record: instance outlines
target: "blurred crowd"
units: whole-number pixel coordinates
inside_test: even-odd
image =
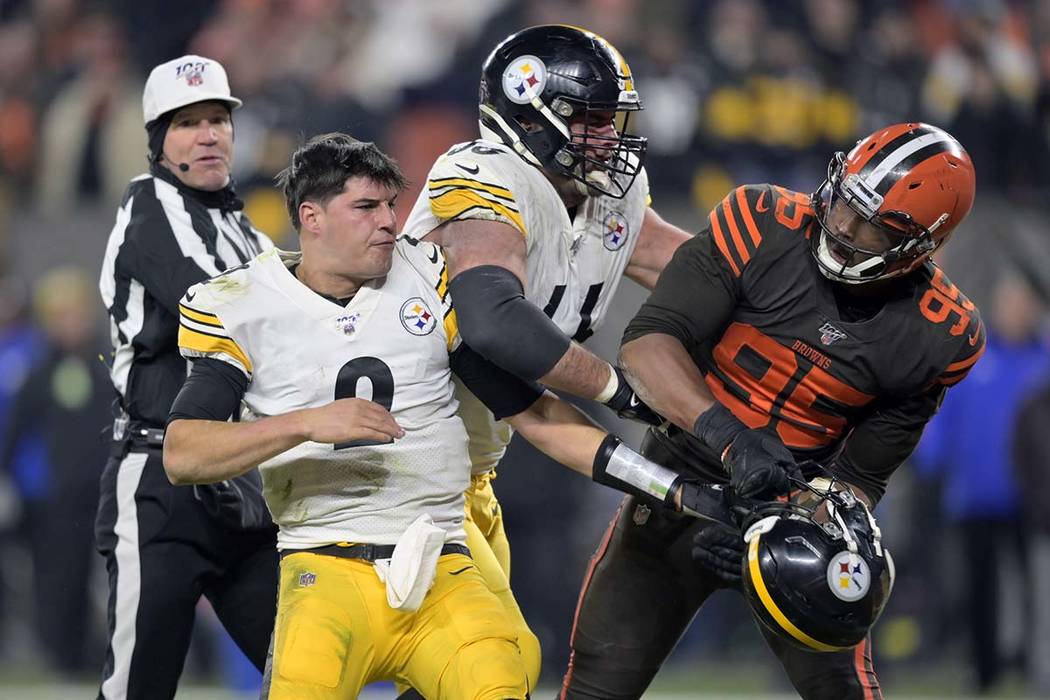
[[[91,532],[112,392],[99,355],[107,349],[95,282],[112,214],[129,179],[147,168],[140,95],[150,67],[186,52],[221,60],[243,105],[235,117],[235,180],[252,222],[284,247],[295,247],[283,203],[271,180],[306,136],[338,129],[377,143],[400,161],[413,186],[399,201],[405,215],[434,157],[455,142],[475,137],[480,64],[499,39],[527,25],[554,22],[582,25],[610,39],[630,62],[645,106],[634,127],[649,138],[648,168],[655,201],[664,215],[690,230],[734,184],[769,181],[806,192],[820,184],[830,155],[880,125],[921,118],[948,130],[968,148],[978,172],[978,203],[942,262],[989,319],[989,352],[962,388],[953,390],[919,450],[909,480],[898,479],[880,510],[899,544],[899,591],[881,627],[883,668],[951,659],[971,670],[976,688],[993,688],[1010,669],[1050,693],[1050,594],[1038,582],[1050,575],[1050,523],[1041,504],[1050,502],[1050,402],[1046,307],[1050,291],[1050,0],[442,0],[95,0],[0,0],[0,368],[0,663],[29,656],[66,674],[93,676],[101,667],[101,594]],[[500,478],[524,487],[501,489],[515,553],[515,587],[544,644],[550,680],[562,669],[574,600],[586,557],[610,511],[608,498],[519,449],[512,452]],[[717,609],[683,646],[683,654],[724,654]],[[597,346],[608,358],[641,297],[630,289]]]

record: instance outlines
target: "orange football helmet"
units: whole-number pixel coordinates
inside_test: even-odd
[[[813,204],[821,231],[811,238],[813,253],[822,272],[834,281],[857,284],[898,276],[913,271],[946,241],[971,209],[975,194],[975,173],[973,163],[962,145],[947,132],[927,124],[914,122],[893,125],[877,131],[859,142],[848,154],[836,153],[829,164],[827,179],[813,196]],[[862,218],[890,237],[890,247],[881,251],[867,250],[836,234],[828,224],[828,214],[840,199]]]

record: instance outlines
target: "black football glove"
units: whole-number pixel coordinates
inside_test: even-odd
[[[713,522],[701,528],[693,538],[692,558],[725,583],[734,588],[739,588],[742,583],[742,569],[744,560],[745,546],[742,534],[738,528],[718,522]]]
[[[663,419],[641,400],[628,383],[623,371],[618,367],[613,367],[617,380],[617,389],[611,398],[603,403],[617,413],[620,418],[635,420],[646,423],[650,425],[657,426],[663,423]]]
[[[748,430],[738,434],[725,452],[723,462],[730,475],[730,485],[736,494],[744,499],[761,498],[769,499],[789,493],[792,485],[788,477],[801,478],[801,473],[791,453],[775,435],[759,430]]]
[[[194,496],[200,502],[207,513],[227,528],[234,531],[264,529],[272,526],[272,521],[262,495],[261,480],[257,471],[254,470],[236,478],[212,484],[194,486]]]
[[[788,477],[800,477],[800,471],[791,453],[775,435],[766,431],[749,429],[727,409],[719,403],[715,403],[712,407],[699,416],[694,426],[694,435],[714,450],[720,457],[730,477],[730,484],[736,494],[743,498],[772,498],[789,492],[791,484]]]

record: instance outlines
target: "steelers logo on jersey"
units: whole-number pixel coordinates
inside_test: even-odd
[[[511,101],[517,104],[526,104],[535,96],[539,96],[542,92],[545,85],[547,76],[545,64],[535,56],[525,55],[514,60],[503,73],[502,82],[504,92]]]
[[[847,551],[842,551],[829,562],[827,573],[827,582],[834,595],[844,601],[851,602],[858,600],[866,594],[870,587],[871,578],[869,569],[863,558]]]
[[[413,297],[404,302],[400,310],[401,323],[408,332],[417,336],[424,336],[432,333],[437,324],[436,318],[422,298],[418,297]]]
[[[615,251],[621,248],[625,243],[629,235],[628,222],[625,216],[620,212],[611,212],[604,218],[603,225],[603,244],[606,249],[611,251]]]

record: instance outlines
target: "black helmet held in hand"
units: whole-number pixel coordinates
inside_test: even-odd
[[[818,496],[816,507],[804,507],[792,502],[764,503],[753,509],[745,535],[746,555],[743,564],[744,591],[754,615],[760,623],[784,640],[809,651],[837,651],[853,647],[862,642],[882,611],[893,587],[894,567],[890,553],[881,545],[881,533],[867,506],[848,491],[823,490],[806,485],[807,490]],[[826,506],[827,519],[820,522],[813,518],[821,505]]]
[[[602,37],[579,28],[563,25],[542,25],[526,29],[509,36],[495,48],[483,64],[479,100],[481,134],[485,139],[510,146],[522,159],[553,174],[574,179],[585,194],[599,193],[621,199],[642,169],[647,139],[627,133],[629,112],[642,109],[629,66],[617,50]],[[592,128],[612,122],[613,128]]]

